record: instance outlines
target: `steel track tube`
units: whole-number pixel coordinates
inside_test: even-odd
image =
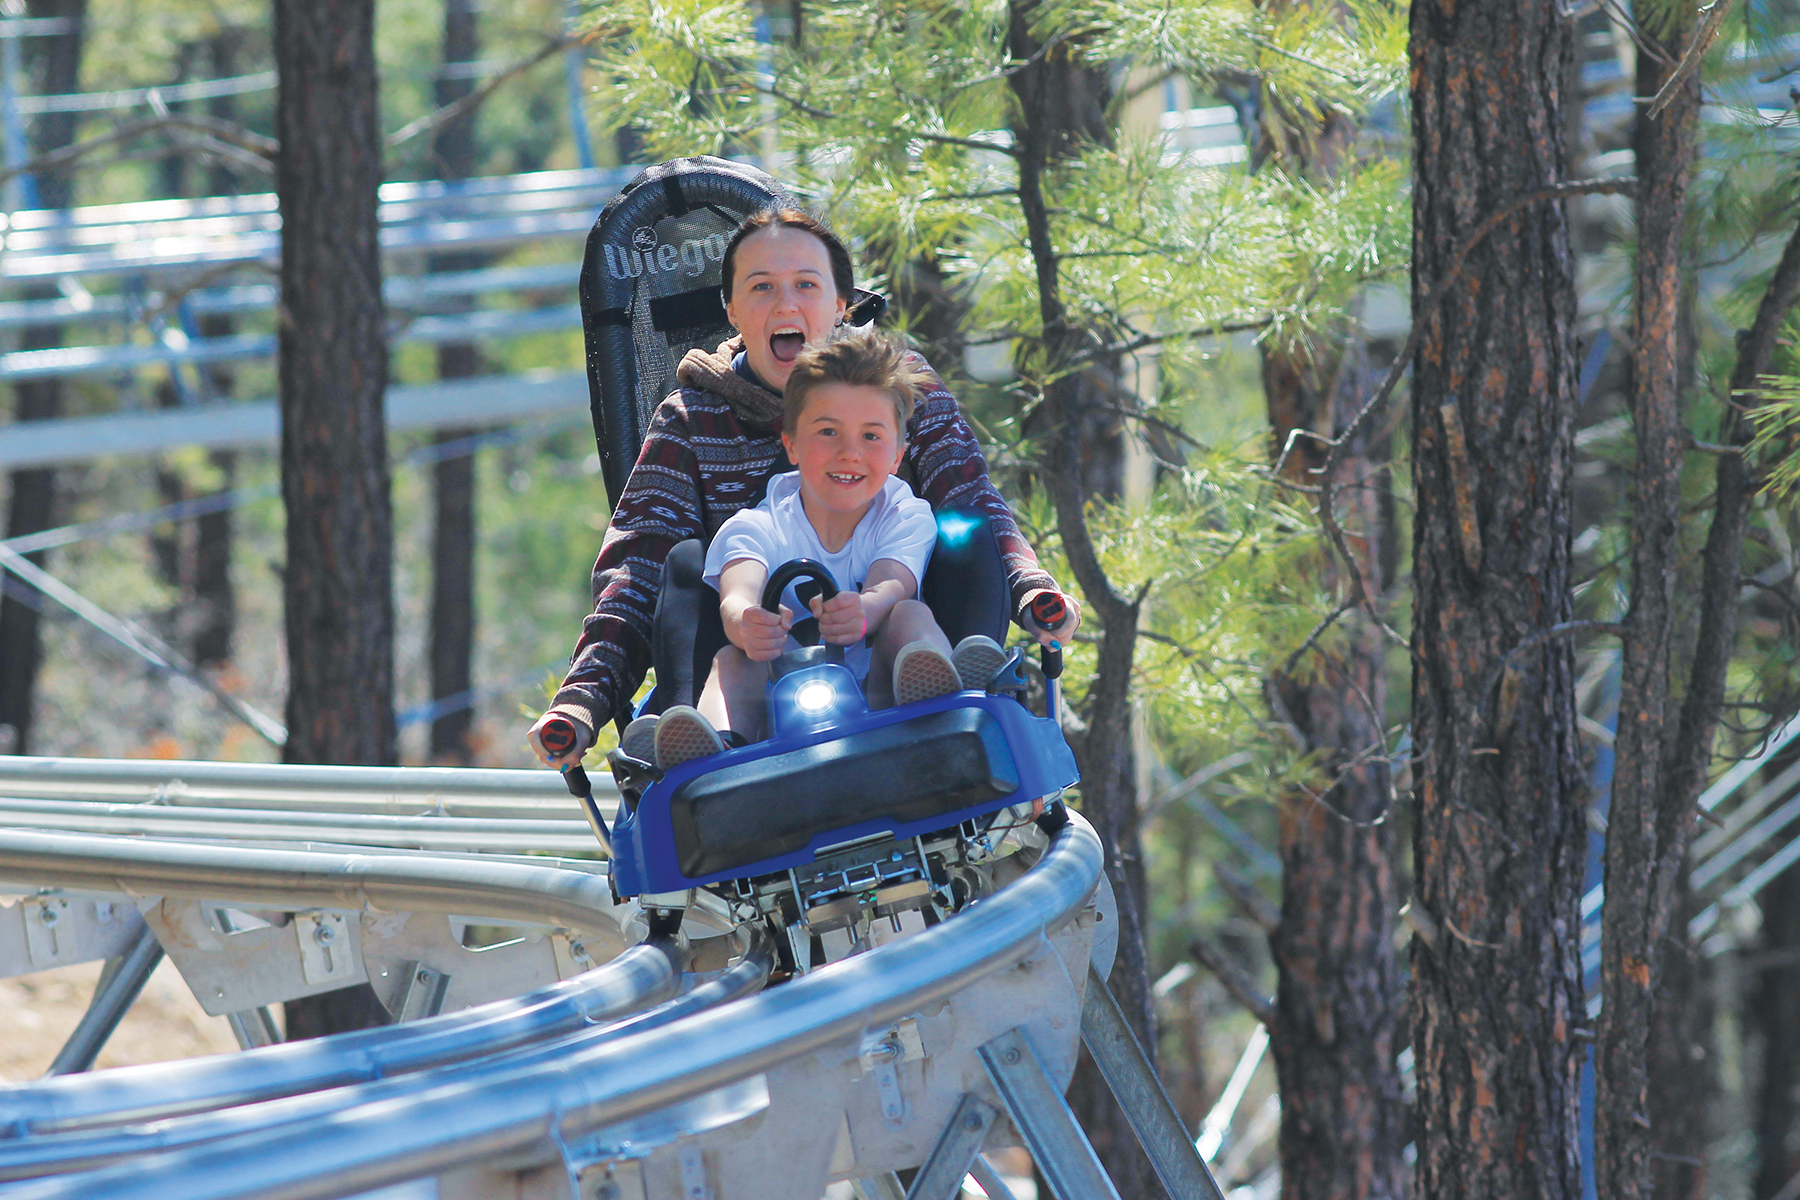
[[[672,996],[680,984],[676,952],[655,944],[632,948],[594,971],[517,997],[416,1022],[175,1062],[147,1064],[0,1089],[0,1112],[14,1137],[155,1118],[265,1100],[421,1071],[568,1035],[594,1024],[629,1016]],[[4,1174],[18,1143],[0,1139],[0,1174]]]
[[[368,909],[392,912],[474,913],[504,921],[558,925],[590,932],[618,933],[609,884],[604,876],[525,864],[396,854],[366,855],[122,839],[105,836],[0,829],[0,880],[28,885],[225,901],[259,907]]]
[[[98,1199],[130,1194],[136,1200],[331,1200],[509,1155],[545,1162],[592,1129],[692,1098],[893,1020],[1031,956],[1091,898],[1103,869],[1099,838],[1080,816],[1072,813],[1037,864],[1017,882],[932,929],[829,966],[750,999],[564,1055],[554,1066],[490,1072],[478,1079],[442,1084],[428,1077],[409,1100],[345,1107],[326,1118],[287,1122],[192,1149],[152,1154],[107,1169],[17,1185],[6,1200]]]
[[[470,817],[522,817],[574,812],[555,772],[519,769],[262,764],[169,760],[122,760],[0,756],[0,794],[38,798],[166,804],[177,808],[189,804],[416,816],[428,810]],[[618,798],[611,778],[604,776],[596,782],[596,796],[609,810]]]
[[[421,1086],[418,1078],[402,1077],[374,1080],[347,1088],[313,1092],[123,1128],[89,1129],[8,1143],[0,1141],[0,1180],[93,1169],[150,1152],[199,1144],[277,1124],[326,1117],[350,1105],[403,1099]],[[538,1066],[552,1069],[572,1051],[665,1025],[761,990],[774,964],[773,943],[758,926],[742,959],[712,980],[655,1007],[586,1032],[445,1066],[433,1078],[440,1083],[479,1078],[490,1072]]]

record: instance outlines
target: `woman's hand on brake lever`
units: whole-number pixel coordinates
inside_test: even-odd
[[[528,743],[535,754],[547,765],[558,768],[580,765],[584,754],[594,741],[594,734],[581,722],[556,713],[545,713],[528,730]],[[545,725],[553,721],[562,721],[574,730],[574,745],[560,754],[553,753],[545,746],[542,735]]]
[[[1035,589],[1025,595],[1021,625],[1045,644],[1055,641],[1067,647],[1080,624],[1080,602],[1075,596],[1046,589]],[[1047,627],[1039,621],[1033,611],[1034,607],[1041,609],[1048,607],[1051,600],[1060,600],[1063,610],[1062,621]]]

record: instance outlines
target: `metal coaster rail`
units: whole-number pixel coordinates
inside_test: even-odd
[[[1047,930],[1068,921],[1093,892],[1102,871],[1099,840],[1080,817],[1072,817],[1033,868],[1016,883],[930,931],[870,951],[746,1000],[665,1026],[568,1052],[554,1067],[502,1070],[477,1080],[437,1084],[428,1071],[410,1099],[347,1106],[325,1121],[313,1118],[234,1136],[200,1147],[147,1155],[128,1164],[18,1185],[0,1192],[10,1200],[132,1195],[143,1200],[221,1200],[273,1196],[327,1200],[504,1157],[550,1163],[566,1155],[567,1147],[599,1127],[698,1097],[938,1001],[970,983],[1018,962],[1039,946]],[[296,1137],[304,1138],[305,1155],[290,1153]]]
[[[104,951],[83,943],[77,960],[114,954],[83,1028],[58,1057],[59,1069],[82,1073],[161,955],[160,939],[198,994],[196,921],[214,913],[222,935],[259,916],[265,945],[308,957],[307,930],[322,931],[335,911],[340,944],[375,971],[412,951],[410,921],[487,921],[556,935],[564,981],[442,1016],[380,970],[400,1024],[303,1043],[268,1045],[238,1055],[65,1075],[0,1091],[0,1195],[352,1196],[388,1183],[434,1177],[453,1194],[516,1176],[523,1195],[785,1196],[720,1182],[740,1169],[731,1138],[757,1122],[785,1122],[823,1188],[827,1166],[821,1154],[854,1153],[863,1193],[949,1200],[965,1175],[996,1179],[979,1153],[990,1132],[1012,1128],[1021,1135],[1062,1196],[1111,1194],[1060,1092],[1084,1032],[1167,1180],[1211,1179],[1089,964],[1111,964],[1109,905],[1094,894],[1105,887],[1093,831],[1077,815],[1055,832],[1035,865],[943,924],[881,945],[752,997],[767,978],[773,955],[759,925],[730,930],[721,905],[690,908],[684,945],[627,946],[644,927],[612,898],[604,863],[507,854],[533,835],[560,843],[568,801],[549,772],[0,758],[0,880],[24,901],[0,910],[0,967],[35,970],[60,927],[72,947],[90,935],[70,923],[81,905],[105,911],[124,896],[145,914],[115,913]],[[262,1010],[231,1011],[241,1043],[268,1041],[273,1021]],[[253,1005],[327,986],[288,967],[288,987]],[[608,963],[570,976],[577,937]],[[636,1175],[638,1190],[596,1193],[584,1181]],[[17,828],[23,822],[131,831],[135,836]],[[888,1172],[924,1163],[911,1193]],[[394,849],[400,841],[465,848],[454,853]],[[273,1153],[304,1130],[307,1154]],[[917,1058],[933,1058],[932,1075],[915,1075]],[[451,947],[465,964],[482,951]]]

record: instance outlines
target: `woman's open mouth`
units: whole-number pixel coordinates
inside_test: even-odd
[[[794,362],[806,343],[804,331],[790,326],[773,332],[769,338],[770,351],[776,361],[785,364]]]

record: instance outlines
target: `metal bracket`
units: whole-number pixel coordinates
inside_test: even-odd
[[[872,1076],[877,1087],[882,1115],[888,1126],[897,1127],[904,1125],[909,1110],[898,1076],[897,1065],[904,1062],[922,1060],[925,1054],[916,1019],[906,1018],[880,1034],[865,1036],[860,1047],[858,1061],[865,1073]]]
[[[297,937],[303,977],[308,984],[319,984],[353,977],[361,964],[351,945],[344,913],[313,910],[295,914],[293,924]]]
[[[879,1033],[865,1035],[859,1049],[859,1061],[865,1071],[876,1071],[882,1064],[891,1065],[924,1059],[926,1055],[916,1019],[908,1017]]]
[[[978,1052],[1008,1111],[1058,1200],[1119,1200],[1119,1196],[1060,1091],[1050,1081],[1020,1026],[1016,1027],[980,1046]]]
[[[679,1147],[677,1158],[682,1200],[713,1200],[713,1194],[708,1182],[704,1152],[698,1144],[688,1143]]]
[[[892,1063],[884,1063],[875,1068],[873,1076],[877,1086],[883,1117],[887,1124],[896,1127],[902,1126],[906,1120],[907,1109],[905,1098],[901,1090],[897,1071]]]
[[[999,1111],[971,1093],[964,1093],[930,1153],[914,1178],[904,1200],[959,1200],[964,1180],[976,1160]]]
[[[69,901],[60,895],[48,894],[27,902],[24,912],[29,957],[33,965],[41,968],[74,961],[74,939],[69,931],[58,932],[68,916]]]
[[[449,980],[447,975],[415,962],[406,966],[406,975],[395,1017],[396,1024],[437,1015],[442,1007]]]
[[[565,930],[557,930],[550,939],[559,979],[568,979],[592,969],[597,965],[592,952],[581,935]]]

